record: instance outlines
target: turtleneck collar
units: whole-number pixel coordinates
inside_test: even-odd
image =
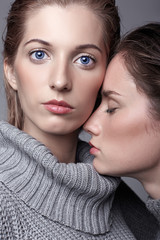
[[[93,234],[102,234],[109,231],[111,220],[110,209],[111,209],[114,193],[119,183],[119,179],[110,177],[105,177],[98,174],[94,169],[91,163],[93,158],[89,153],[89,147],[87,143],[81,142],[79,144],[77,152],[77,164],[71,163],[67,164],[63,163],[59,163],[55,156],[42,144],[27,134],[4,121],[0,121],[0,180],[13,192],[30,207],[51,220],[59,222],[77,230]]]
[[[147,207],[151,213],[155,216],[160,226],[160,199],[153,199],[153,198],[149,196],[146,203]]]

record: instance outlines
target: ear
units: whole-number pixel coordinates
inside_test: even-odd
[[[13,66],[9,65],[7,59],[5,59],[4,62],[4,74],[6,78],[6,79],[11,87],[15,90],[17,90],[17,83],[15,74]]]

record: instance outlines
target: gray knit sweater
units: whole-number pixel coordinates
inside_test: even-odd
[[[30,136],[5,122],[1,120],[0,125],[0,240],[82,240],[86,239],[91,240],[115,240],[136,239],[134,229],[130,230],[123,215],[123,211],[121,212],[118,201],[114,200],[115,192],[119,184],[119,179],[115,178],[100,176],[94,169],[91,164],[92,158],[89,154],[89,148],[87,144],[80,142],[78,147],[77,156],[77,164],[72,163],[68,164],[60,163],[45,146]]]

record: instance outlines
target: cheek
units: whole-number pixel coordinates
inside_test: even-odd
[[[108,122],[108,128],[106,127],[103,128],[103,136],[102,141],[103,151],[102,156],[103,154],[103,160],[104,162],[107,158],[110,163],[115,164],[121,168],[133,167],[137,168],[143,166],[151,164],[152,158],[151,156],[152,150],[156,148],[159,141],[155,135],[155,131],[151,125],[148,119],[145,119],[143,114],[143,116],[137,118],[136,116],[128,117],[121,119],[120,118],[114,121],[112,120],[110,125]],[[126,166],[123,166],[123,162],[124,164]]]
[[[103,82],[106,70],[105,61],[103,61],[105,62],[95,68],[94,70],[83,70],[79,69],[74,72],[74,76],[71,77],[73,77],[72,81],[76,82],[78,86],[85,89],[89,91],[98,92],[99,89]]]
[[[79,93],[81,88],[83,94],[84,92],[87,99],[88,97],[88,104],[93,100],[94,103],[97,97],[98,92],[103,82],[105,74],[106,69],[104,67],[100,69],[96,71],[95,72],[94,70],[92,74],[86,74],[85,78],[84,76],[83,84],[82,84],[83,75],[80,80],[81,83],[79,84],[78,84],[77,88],[79,91]]]
[[[21,65],[16,68],[16,75],[18,91],[19,96],[22,96],[22,101],[26,94],[26,97],[32,98],[37,95],[35,94],[42,89],[43,89],[45,81],[46,75],[42,74],[41,73],[41,72],[36,69],[32,69],[28,70],[27,66]]]
[[[141,156],[141,153],[145,152],[146,147],[150,144],[150,135],[147,131],[153,131],[149,125],[148,119],[144,119],[144,115],[134,116],[132,115],[121,118],[118,115],[107,120],[108,124],[107,123],[103,124],[102,142],[104,158],[109,156],[113,161],[117,160],[122,162],[126,160],[130,161],[138,152],[137,157],[138,159],[138,155]]]
[[[25,68],[20,68],[16,70],[17,88],[18,94],[21,104],[21,105],[25,115],[28,111],[35,111],[34,108],[37,98],[38,94],[39,84],[37,83],[36,82],[37,77],[35,76],[34,72],[28,71],[27,72]]]
[[[116,115],[112,118],[108,119],[108,130],[106,135],[110,136],[111,138],[123,140],[123,139],[128,141],[129,139],[136,138],[136,137],[146,135],[147,129],[147,127],[149,124],[148,118],[144,117],[146,116],[146,113],[139,114],[125,113],[125,115],[123,115],[123,111],[122,113]]]
[[[101,86],[103,79],[102,77],[96,78],[94,76],[90,77],[90,76],[87,78],[79,79],[75,85],[73,83],[74,87],[74,94],[73,99],[78,102],[81,103],[79,106],[80,109],[81,107],[84,112],[87,111],[90,113],[91,113],[94,107],[98,93],[99,90]]]

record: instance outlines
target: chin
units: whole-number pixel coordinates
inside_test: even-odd
[[[96,171],[100,174],[104,175],[108,175],[107,171],[105,171],[105,169],[104,165],[102,165],[100,164],[100,160],[96,159],[94,159],[93,164],[94,167]]]
[[[104,175],[116,177],[120,177],[120,173],[119,173],[115,171],[111,170],[112,169],[103,164],[100,164],[100,160],[97,159],[93,161],[93,165],[95,169],[99,174]]]

